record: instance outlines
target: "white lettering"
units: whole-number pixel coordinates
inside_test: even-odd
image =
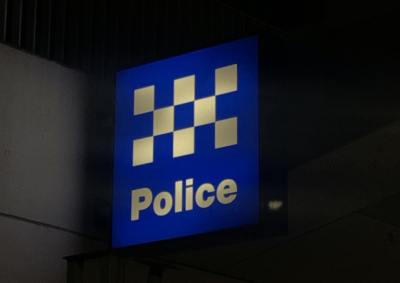
[[[237,194],[237,186],[234,180],[230,179],[227,179],[222,181],[219,185],[217,189],[217,197],[218,201],[222,204],[228,204],[230,203],[236,198]]]
[[[183,211],[183,181],[175,181],[175,193],[174,198],[169,192],[165,191],[161,192],[155,196],[154,201],[152,191],[148,188],[144,188],[132,190],[131,202],[131,221],[139,220],[139,212],[148,208],[153,203],[153,209],[156,215],[161,216],[167,215],[172,209],[172,205],[176,214]],[[237,193],[237,185],[235,181],[231,179],[225,179],[218,185],[217,190],[211,183],[205,183],[199,186],[195,193],[195,201],[198,207],[203,208],[208,208],[213,204],[216,197],[220,204],[230,204],[236,199]],[[193,210],[194,193],[193,184],[193,178],[185,180],[185,211]]]
[[[196,192],[196,202],[199,207],[204,208],[211,206],[215,199],[215,196],[208,196],[205,200],[204,197],[204,192],[206,192],[211,193],[215,191],[215,189],[212,184],[206,183],[202,185],[201,185]]]
[[[173,201],[171,194],[167,192],[160,192],[155,198],[154,200],[153,207],[155,213],[159,216],[163,216],[169,213],[172,207]],[[164,200],[164,207],[161,206],[162,200]]]
[[[131,221],[138,220],[139,218],[139,211],[142,210],[147,209],[150,205],[152,201],[153,196],[151,190],[147,188],[141,188],[143,189],[132,190],[131,201],[132,199],[131,208]],[[140,199],[144,199],[141,202]]]
[[[185,207],[186,211],[194,209],[193,208],[193,179],[187,179],[186,182],[186,194],[185,192],[186,198]]]
[[[175,213],[183,211],[182,210],[182,185],[183,187],[182,181],[179,181],[175,182]]]

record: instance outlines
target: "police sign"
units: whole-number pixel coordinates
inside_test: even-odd
[[[258,223],[260,219],[259,178],[258,71],[258,37],[251,37],[119,72],[117,78],[113,215],[113,248],[152,242]]]

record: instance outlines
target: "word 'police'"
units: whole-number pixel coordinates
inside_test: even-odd
[[[153,202],[153,209],[156,215],[163,216],[169,213],[174,205],[174,212],[178,213],[183,211],[183,204],[185,211],[193,210],[193,199],[200,208],[206,208],[212,205],[216,197],[221,204],[228,204],[234,201],[237,195],[237,185],[235,181],[231,179],[226,179],[220,182],[214,196],[215,189],[213,185],[209,183],[204,183],[196,190],[194,199],[193,183],[193,179],[187,179],[185,183],[185,202],[183,203],[183,181],[179,181],[175,182],[175,201],[170,193],[166,191],[161,192],[153,198],[153,192],[148,188],[143,188],[132,190],[131,215],[131,221],[139,220],[139,212],[148,208]]]

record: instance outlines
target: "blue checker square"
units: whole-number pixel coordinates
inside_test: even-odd
[[[174,130],[178,130],[186,128],[191,127],[194,125],[194,103],[192,102],[188,102],[190,103],[187,103],[175,106],[175,113]]]
[[[145,113],[137,116],[134,122],[133,122],[129,125],[131,129],[131,133],[134,134],[133,138],[136,139],[147,137],[152,135],[152,128],[145,125],[148,125],[153,123],[153,117],[152,113]]]
[[[115,130],[112,246],[116,248],[173,239],[259,223],[259,195],[258,86],[258,38],[254,36],[122,71],[117,74]]]

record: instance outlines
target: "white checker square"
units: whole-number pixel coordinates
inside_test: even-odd
[[[216,121],[216,99],[215,95],[210,97],[204,98],[203,99],[195,100],[194,105],[194,126],[198,126],[213,123]]]
[[[151,137],[141,138],[143,139],[138,139],[133,141],[133,166],[141,165],[144,164],[151,163],[153,162],[154,148],[154,138],[152,135]]]
[[[189,76],[177,79],[174,80],[174,105],[178,105],[193,101],[194,101],[195,97],[195,75],[190,75],[192,76]]]
[[[237,64],[233,64],[225,67],[219,68],[215,70],[215,95],[219,95],[235,91],[237,90]]]
[[[174,106],[170,106],[170,107],[161,108],[154,111],[153,122],[153,134],[154,136],[163,134],[173,132],[174,128]]]
[[[231,118],[223,120],[217,121],[215,124],[215,148],[219,148],[234,145],[238,144],[237,143],[237,117],[233,118]]]
[[[138,89],[135,89],[134,94],[134,115],[142,114],[145,113],[150,112],[154,110],[154,106],[155,86],[153,85],[151,86],[150,86]]]
[[[173,137],[173,158],[177,157],[192,154],[194,153],[194,142],[195,134],[194,127],[184,129],[180,130],[174,132]]]

